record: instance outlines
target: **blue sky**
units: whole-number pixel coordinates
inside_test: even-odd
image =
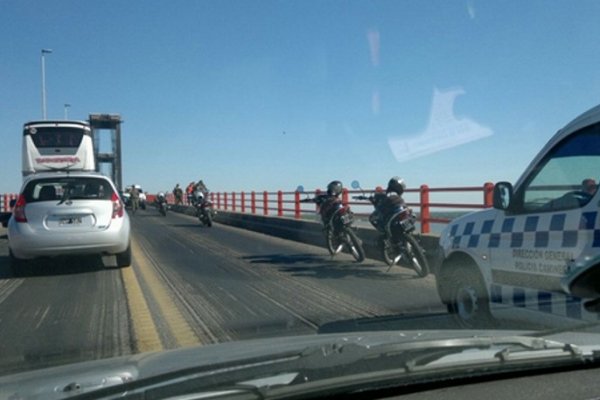
[[[180,1],[56,1],[0,0],[0,133],[4,142],[0,178],[0,193],[18,191],[21,180],[21,129],[24,122],[41,118],[41,48],[54,50],[46,58],[48,118],[63,118],[65,102],[70,104],[69,118],[86,119],[90,113],[120,113],[123,119],[124,184],[138,183],[151,193],[202,178],[212,190],[291,190],[301,183],[307,188],[324,187],[331,179],[360,180],[364,188],[382,184],[392,175],[404,176],[409,187],[479,185],[486,181],[515,180],[552,134],[574,117],[600,102],[600,2],[594,1],[332,1]],[[457,137],[467,130],[471,135],[461,142]],[[428,135],[445,135],[445,144]],[[446,113],[433,113],[435,102]],[[424,153],[414,146],[428,147]]]

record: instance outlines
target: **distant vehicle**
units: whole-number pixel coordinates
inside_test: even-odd
[[[29,176],[25,179],[8,226],[9,259],[14,272],[18,274],[29,269],[26,262],[36,257],[51,256],[97,254],[106,255],[116,255],[117,266],[124,267],[131,264],[130,231],[130,222],[116,188],[108,177],[94,172],[72,172],[70,173],[42,173]]]
[[[24,124],[23,133],[22,156],[22,175],[26,176],[38,172],[74,170],[85,171],[95,171],[95,163],[93,143],[91,129],[88,123],[84,121],[33,121]]]
[[[568,319],[598,321],[598,315],[593,306],[569,291],[570,280],[586,271],[589,261],[600,256],[597,181],[600,175],[600,105],[578,117],[557,132],[534,159],[514,186],[507,182],[497,182],[494,189],[493,209],[479,211],[454,220],[442,233],[440,239],[442,265],[437,272],[438,291],[442,300],[459,323],[468,327],[484,326],[492,321],[492,317],[508,310],[511,318],[560,324]],[[506,151],[507,160],[511,152]]]

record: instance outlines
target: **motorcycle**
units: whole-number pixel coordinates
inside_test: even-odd
[[[313,198],[307,198],[299,201],[304,203],[313,202],[317,204],[322,223],[326,241],[327,248],[332,257],[341,252],[346,248],[357,262],[362,262],[365,258],[365,253],[361,241],[355,232],[353,226],[354,216],[349,206],[344,204],[337,197],[328,195],[319,195]],[[301,186],[296,190],[299,192],[304,192]]]
[[[196,210],[196,215],[201,223],[210,228],[212,225],[215,212],[214,211],[212,202],[206,199],[205,194],[199,191],[194,193],[193,200],[193,204]]]
[[[157,196],[156,200],[160,214],[163,216],[166,216],[168,208],[168,204],[166,198],[166,196],[162,192],[157,195]]]
[[[420,277],[426,277],[429,273],[430,268],[423,249],[416,237],[412,233],[416,228],[416,217],[411,209],[405,205],[403,200],[395,204],[391,203],[386,193],[378,192],[369,196],[361,195],[352,197],[358,200],[367,200],[376,208],[368,219],[380,234],[377,243],[385,261],[389,268],[399,263],[402,259],[406,260]],[[354,181],[351,187],[362,190],[358,182]]]

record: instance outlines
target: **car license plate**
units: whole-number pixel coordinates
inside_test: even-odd
[[[68,217],[64,218],[61,218],[59,221],[59,225],[78,225],[82,223],[82,218],[80,217]]]

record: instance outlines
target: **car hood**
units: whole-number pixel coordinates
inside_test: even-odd
[[[340,364],[334,359],[346,350],[346,358],[354,352],[366,351],[383,346],[396,346],[393,351],[397,354],[404,345],[413,349],[426,350],[433,344],[450,344],[457,340],[474,341],[500,338],[500,342],[507,340],[528,340],[532,333],[524,331],[441,330],[431,331],[360,332],[349,334],[330,334],[275,338],[243,341],[185,348],[160,352],[147,353],[73,364],[21,373],[0,377],[0,398],[57,399],[66,398],[154,377],[167,376],[171,379],[180,371],[193,372],[196,376],[201,372],[243,369],[245,365],[275,364],[313,352],[319,353],[319,367],[324,363],[330,368],[342,367],[349,359],[339,360]],[[579,332],[564,332],[532,339],[554,341],[565,349],[577,348],[579,352],[594,354],[600,349],[600,334]],[[464,362],[473,357],[459,352],[452,355],[453,359]],[[288,378],[279,371],[273,378],[280,385]],[[477,345],[473,348],[481,348],[487,346]],[[303,363],[302,368],[308,367]]]

